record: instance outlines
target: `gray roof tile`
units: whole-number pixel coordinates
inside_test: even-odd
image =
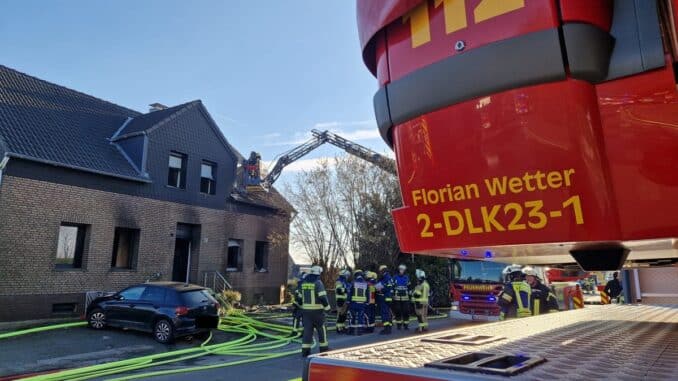
[[[0,65],[0,139],[4,144],[4,150],[12,156],[43,162],[109,175],[141,180],[145,180],[109,140],[129,117],[138,117],[140,113],[91,96],[30,76],[4,66]]]

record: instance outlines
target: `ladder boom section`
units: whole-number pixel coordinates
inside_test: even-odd
[[[283,155],[279,158],[272,169],[262,181],[266,187],[270,187],[278,178],[286,166],[303,157],[321,145],[325,143],[325,141],[314,136],[314,137]]]
[[[397,175],[396,165],[394,160],[389,158],[361,145],[350,141],[340,136],[329,131],[312,130],[312,138],[295,148],[281,156],[268,174],[262,181],[262,185],[267,189],[277,180],[286,166],[298,160],[323,144],[328,143],[342,149],[348,153],[354,155],[375,165],[385,171],[394,175]]]
[[[394,175],[397,175],[395,161],[368,148],[359,144],[350,141],[340,136],[329,131],[324,131],[312,130],[312,134],[319,139],[322,139],[328,143],[342,149],[346,152],[369,162],[377,166],[383,170]]]

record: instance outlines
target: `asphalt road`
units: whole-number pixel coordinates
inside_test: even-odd
[[[0,341],[0,377],[19,374],[35,373],[49,370],[75,368],[152,354],[198,346],[200,341],[178,340],[174,345],[164,345],[155,342],[149,334],[111,329],[96,331],[83,327],[79,327],[45,332],[7,339]],[[178,380],[197,379],[201,381],[216,380],[264,380],[268,381],[287,380],[300,377],[303,364],[302,355],[295,355],[280,358],[210,370],[147,378],[149,380]],[[413,331],[395,331],[392,335],[367,334],[360,336],[349,336],[330,333],[330,348],[337,349],[361,345],[413,335]],[[148,368],[144,372],[187,367],[218,364],[233,361],[241,358],[214,356],[206,356],[200,358],[168,365]],[[431,320],[431,331],[455,327],[463,323],[447,319]],[[214,342],[226,342],[236,337],[220,331],[214,331]]]
[[[245,381],[269,381],[288,380],[301,377],[304,360],[300,355],[280,358],[249,364],[240,365],[219,369],[158,377],[148,378],[153,381],[183,381],[189,379],[204,381],[230,380]],[[400,331],[394,330],[392,335],[378,335],[377,333],[358,336],[337,335],[332,332],[329,336],[330,349],[338,349],[362,345],[415,335],[412,329],[408,331]],[[430,331],[434,331],[458,327],[464,324],[474,324],[447,319],[437,319],[430,321]],[[213,357],[204,359],[212,363],[219,362],[218,358]],[[205,362],[199,365],[206,365]]]

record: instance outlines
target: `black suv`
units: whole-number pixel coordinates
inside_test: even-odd
[[[195,285],[176,282],[150,282],[129,287],[113,295],[98,298],[92,301],[87,308],[87,319],[90,327],[96,329],[102,329],[107,326],[134,329],[153,333],[154,338],[161,343],[168,343],[177,337],[207,332],[218,325],[218,303],[212,296],[208,289]]]

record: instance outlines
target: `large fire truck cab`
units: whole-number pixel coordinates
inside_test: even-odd
[[[392,212],[401,251],[418,254],[545,266],[578,264],[584,271],[603,271],[634,267],[676,266],[678,262],[678,99],[675,68],[678,55],[678,0],[357,0],[358,29],[365,63],[380,85],[373,102],[380,134],[395,152],[403,206]],[[311,380],[422,380],[529,379],[675,379],[678,369],[678,306],[613,305],[542,315],[476,326],[311,356],[304,377]],[[671,287],[676,288],[678,281],[674,275]]]

